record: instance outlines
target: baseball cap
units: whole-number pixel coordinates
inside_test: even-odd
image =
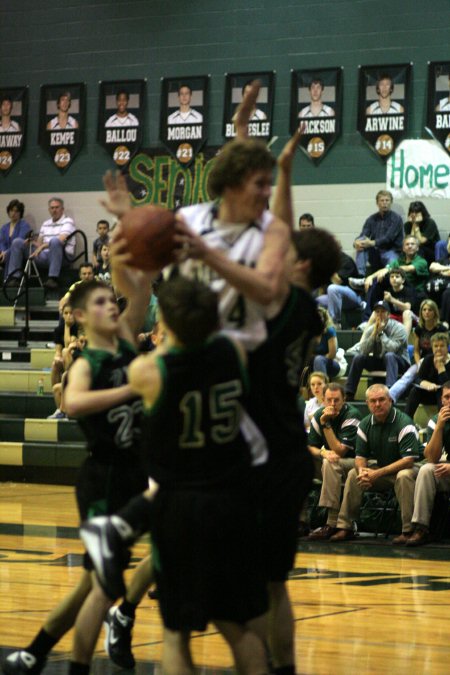
[[[379,301],[373,306],[373,310],[375,311],[380,308],[388,312],[390,311],[390,308],[388,303],[384,301]]]

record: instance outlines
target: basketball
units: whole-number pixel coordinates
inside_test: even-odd
[[[173,261],[173,253],[175,246],[174,238],[175,228],[175,217],[173,212],[165,208],[156,206],[144,206],[129,210],[121,220],[123,231],[123,235],[127,242],[127,247],[132,256],[131,265],[143,270],[157,270],[162,268]]]

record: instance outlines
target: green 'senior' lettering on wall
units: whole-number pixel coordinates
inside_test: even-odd
[[[211,200],[207,188],[209,174],[216,158],[206,159],[203,153],[197,155],[193,164],[188,167],[184,167],[170,155],[158,154],[150,155],[142,151],[132,159],[129,169],[129,177],[138,188],[132,191],[131,198],[134,205],[155,204],[169,208],[175,208],[175,198],[184,205],[203,202]]]

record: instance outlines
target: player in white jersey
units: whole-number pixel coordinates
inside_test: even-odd
[[[391,96],[394,90],[394,84],[392,78],[388,75],[384,74],[379,76],[376,85],[376,92],[378,96],[378,100],[369,105],[366,109],[366,115],[375,115],[398,114],[404,113],[404,109],[402,105],[397,102],[392,100]]]
[[[69,111],[71,104],[71,93],[67,91],[59,95],[57,101],[58,115],[50,120],[47,125],[47,130],[54,130],[77,129],[79,125],[77,121],[73,116],[69,115]]]
[[[129,112],[127,108],[129,100],[129,95],[127,91],[122,90],[116,93],[116,97],[117,111],[113,115],[109,117],[105,124],[105,128],[139,126],[139,121],[136,116]]]
[[[256,267],[264,245],[264,238],[269,225],[273,220],[273,215],[265,209],[271,184],[269,167],[265,177],[264,172],[257,172],[254,178],[249,177],[252,188],[261,192],[261,203],[262,213],[258,214],[255,208],[255,219],[244,220],[244,215],[239,222],[232,222],[220,217],[220,205],[214,202],[187,207],[179,210],[179,216],[193,232],[201,236],[207,246],[224,255],[228,259],[251,268]],[[229,334],[240,339],[247,349],[252,349],[265,339],[266,335],[263,306],[241,294],[223,278],[200,260],[189,258],[178,267],[182,275],[204,281],[219,295],[219,309],[223,329]],[[247,148],[240,146],[230,148],[231,152]]]
[[[190,86],[185,84],[181,84],[178,90],[178,97],[180,106],[179,109],[169,115],[167,122],[168,125],[194,124],[202,124],[203,120],[203,116],[201,113],[190,107],[192,96],[192,90]]]
[[[185,253],[202,260],[181,262],[181,272],[197,277],[211,285],[221,283],[221,300],[231,291],[243,304],[234,303],[244,313],[248,302],[270,304],[274,314],[278,314],[290,292],[287,270],[289,263],[285,254],[286,234],[290,234],[289,227],[293,222],[290,182],[292,160],[300,137],[299,131],[283,153],[279,161],[280,171],[273,209],[284,219],[280,220],[263,209],[270,190],[270,171],[255,170],[247,155],[251,148],[262,152],[261,145],[254,141],[235,141],[226,146],[219,157],[217,174],[211,175],[214,192],[223,196],[220,203],[189,207],[182,212],[189,225],[183,224],[179,229],[178,241],[186,246]],[[295,672],[293,646],[293,616],[284,581],[270,578],[271,610],[270,639],[275,665],[275,672],[290,675]],[[255,306],[260,312],[253,323],[241,323],[240,327],[231,321],[231,331],[250,345],[258,334],[255,328],[264,319],[264,310]],[[305,277],[315,264],[323,276],[329,261],[322,261],[323,250],[329,250],[323,245],[316,245],[314,255],[317,261],[309,260],[309,255],[299,261],[297,269]],[[298,472],[297,451],[294,460],[284,471],[289,473],[291,464],[295,464],[295,481],[304,475]],[[305,305],[306,321],[314,319],[309,313],[314,305],[310,299]],[[291,489],[278,517],[283,521],[286,505],[290,507]],[[277,352],[276,359],[280,369],[284,373],[283,360]],[[256,166],[261,170],[261,160],[254,157]],[[232,313],[231,319],[240,317],[238,312]],[[339,257],[334,250],[336,262]],[[330,245],[330,260],[333,256]],[[225,313],[225,328],[228,317]],[[289,521],[293,518],[289,510]],[[240,119],[236,125],[239,131]],[[226,282],[218,277],[226,277]],[[245,240],[247,233],[251,238]]]
[[[11,116],[13,104],[12,99],[8,96],[2,96],[0,104],[0,132],[7,133],[15,133],[20,132],[20,128],[19,124],[15,121],[11,119]]]

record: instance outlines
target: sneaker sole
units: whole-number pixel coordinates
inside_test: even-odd
[[[106,653],[112,662],[117,666],[123,669],[131,669],[135,667],[135,661],[133,656],[131,661],[126,664],[117,660],[115,654],[111,653],[109,640],[110,636],[111,629],[110,622],[107,617],[103,624],[104,624],[105,632],[104,648]]]

